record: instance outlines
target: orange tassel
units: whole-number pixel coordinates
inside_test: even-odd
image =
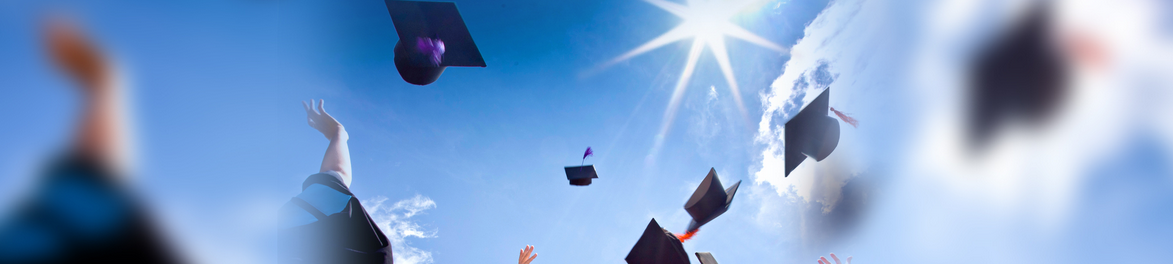
[[[684,234],[675,234],[681,242],[683,242],[692,238],[699,230],[700,229],[698,229],[688,232],[687,232]]]

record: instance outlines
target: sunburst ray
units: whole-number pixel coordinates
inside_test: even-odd
[[[664,0],[643,0],[684,20],[680,25],[657,37],[607,62],[601,67],[606,67],[669,44],[692,37],[693,41],[688,54],[688,59],[676,84],[662,120],[662,125],[657,136],[657,140],[649,154],[649,159],[657,153],[672,124],[686,87],[694,71],[701,52],[708,45],[714,56],[743,118],[748,123],[748,115],[741,97],[725,41],[726,36],[732,37],[782,53],[788,50],[727,20],[759,0],[750,0],[731,3],[726,1],[720,2],[713,0],[687,0],[686,5]]]

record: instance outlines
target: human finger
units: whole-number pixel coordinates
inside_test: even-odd
[[[325,109],[324,108],[324,99],[319,99],[318,109],[320,113],[324,115],[328,115]]]
[[[823,262],[827,264],[831,264],[831,262],[827,259],[826,258],[821,256],[820,259]]]
[[[519,264],[523,262],[526,256],[525,249],[525,247],[522,248],[524,249],[519,250],[519,257],[518,262]]]
[[[537,255],[536,253],[534,254],[525,261],[525,264],[529,264],[531,262],[535,259],[536,259]]]
[[[303,106],[308,116],[313,116],[317,114],[315,110],[308,104],[304,101],[302,101]],[[311,98],[311,104],[313,100]]]
[[[835,260],[835,264],[841,264],[840,260],[834,253],[830,253],[830,256]]]
[[[850,256],[846,258],[846,264],[850,264],[852,260],[852,258],[854,257]]]

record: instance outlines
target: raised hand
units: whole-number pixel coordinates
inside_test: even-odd
[[[535,252],[531,257],[530,254],[532,252],[534,248],[532,245],[527,245],[525,248],[520,251],[519,260],[519,264],[528,264],[532,262],[538,256]]]
[[[323,134],[328,139],[332,141],[341,140],[339,141],[344,141],[348,140],[348,135],[345,130],[345,129],[338,121],[328,114],[324,108],[324,100],[319,100],[316,111],[313,106],[314,102],[311,98],[310,103],[302,102],[307,114],[307,120],[309,125]]]
[[[89,40],[78,26],[63,17],[48,18],[44,25],[43,36],[47,51],[57,66],[71,78],[78,82],[86,92],[95,93],[102,93],[114,88],[112,83],[113,79],[113,70],[107,58],[95,44]]]
[[[836,264],[850,264],[852,260],[852,257],[850,256],[846,258],[846,262],[845,263],[841,263],[839,258],[833,253],[828,254],[834,259],[835,263]],[[830,260],[829,262],[825,257],[820,257],[818,261],[819,264],[831,264]]]

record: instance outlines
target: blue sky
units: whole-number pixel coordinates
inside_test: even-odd
[[[955,256],[969,262],[1111,259],[1115,252],[1165,254],[1143,250],[1167,247],[1168,193],[1170,128],[1123,120],[1119,130],[1086,132],[1081,122],[1058,126],[1057,133],[1042,134],[1054,144],[1034,146],[1044,153],[1087,152],[1101,155],[1060,156],[1052,167],[981,171],[1020,180],[968,180],[971,172],[931,158],[948,156],[934,136],[949,135],[951,87],[915,72],[949,63],[989,26],[975,21],[998,20],[1007,3],[986,1],[762,1],[731,21],[791,51],[781,53],[728,37],[729,53],[749,120],[741,116],[710,50],[704,50],[661,149],[651,155],[674,86],[686,61],[689,41],[679,41],[606,68],[597,67],[678,25],[680,19],[644,1],[455,1],[489,67],[448,69],[437,83],[422,87],[404,83],[394,70],[392,48],[397,38],[383,1],[251,1],[128,1],[0,1],[0,82],[12,113],[0,135],[0,202],[13,202],[39,165],[67,140],[77,109],[75,94],[46,61],[35,36],[38,15],[57,6],[73,12],[119,60],[131,80],[139,159],[134,183],[186,252],[198,261],[218,263],[254,263],[272,260],[272,215],[318,167],[327,141],[307,126],[299,101],[322,97],[329,112],[348,128],[354,167],[353,190],[375,214],[401,242],[394,251],[409,263],[510,262],[520,247],[535,244],[539,263],[620,263],[652,217],[669,229],[681,233],[690,219],[681,206],[711,166],[726,184],[744,181],[731,209],[684,244],[687,252],[710,251],[723,263],[793,263],[811,261],[828,251],[854,255],[857,262],[935,262]],[[788,179],[776,174],[777,126],[826,86],[833,89],[831,105],[861,120],[860,129],[840,123],[844,133],[838,153],[825,163],[807,163]],[[561,168],[575,164],[589,145],[600,176],[590,187],[568,186]],[[1132,102],[1136,97],[1123,96],[1082,103],[1072,113],[1099,112],[1114,102]],[[1120,218],[1088,218],[1116,206],[1100,197],[1132,206],[1115,212]],[[1106,250],[1093,241],[1110,238],[1137,241]],[[962,9],[953,21],[933,13]],[[1105,174],[1132,175],[1123,181],[1104,180]],[[1082,139],[1087,148],[1068,147],[1072,137]],[[1153,109],[1133,107],[1119,113],[1129,115]],[[1119,192],[1141,186],[1143,195]],[[1132,66],[1155,62],[1121,59]],[[1066,210],[1037,213],[1058,204]],[[1021,176],[1042,169],[1044,177]],[[1006,157],[1032,149],[1006,151]]]
[[[264,239],[232,239],[254,228],[248,219],[296,194],[300,180],[317,169],[326,141],[306,125],[298,101],[323,97],[330,112],[348,127],[355,173],[354,192],[365,200],[385,196],[389,203],[422,195],[437,205],[410,219],[436,237],[407,239],[411,246],[430,252],[436,263],[508,260],[525,244],[537,245],[540,262],[619,263],[651,217],[681,233],[689,220],[681,206],[710,167],[716,167],[724,182],[750,181],[748,167],[753,159],[751,125],[738,119],[722,75],[707,50],[703,56],[660,156],[646,161],[672,88],[684,63],[685,40],[591,74],[590,70],[677,25],[679,18],[640,1],[525,1],[457,3],[489,67],[485,68],[450,68],[437,83],[423,87],[405,84],[394,70],[391,49],[397,37],[382,1],[234,1],[159,3],[119,2],[108,3],[64,2],[113,51],[131,76],[140,149],[137,184],[199,259],[215,260],[259,257],[246,244]],[[76,98],[43,58],[34,36],[36,13],[54,4],[6,2],[2,25],[5,53],[18,59],[0,63],[5,72],[4,85],[19,107],[33,113],[16,118],[30,128],[4,132],[14,146],[3,151],[5,182],[19,182],[34,170],[38,158],[22,158],[29,153],[47,154],[67,137]],[[799,39],[803,27],[826,2],[765,3],[760,10],[744,12],[736,20],[746,28],[785,47]],[[731,39],[731,57],[751,116],[758,116],[755,97],[780,72],[787,55]],[[716,246],[757,231],[737,228],[752,207],[736,206],[720,220],[705,229],[689,247]],[[588,145],[597,153],[586,162],[598,165],[601,178],[587,188],[568,186],[561,167],[575,165]],[[779,255],[735,257],[731,251],[727,261],[777,259]],[[760,251],[768,251],[779,239],[762,237]]]

